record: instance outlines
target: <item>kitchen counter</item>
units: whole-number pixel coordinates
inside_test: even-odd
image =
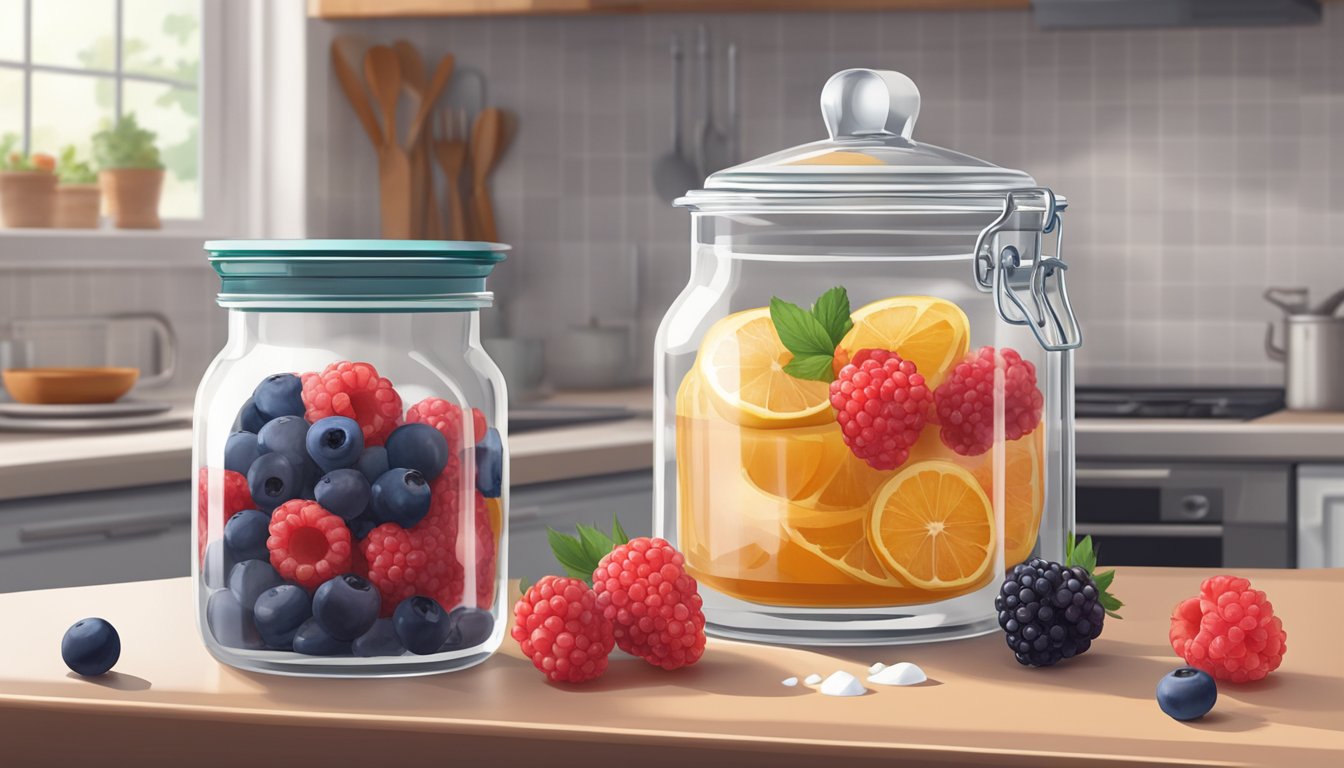
[[[47,433],[0,431],[0,500],[150,485],[183,481],[190,477],[192,438],[190,404],[179,404],[174,411],[183,421],[169,427],[127,431],[73,433]],[[510,436],[511,482],[517,486],[645,469],[652,467],[653,424],[646,416],[627,420],[557,428]],[[563,393],[541,401],[547,405],[607,405],[649,410],[649,390],[636,389],[611,392]]]
[[[1344,462],[1344,413],[1307,413],[1281,412],[1250,421],[1126,419],[1080,419],[1077,424],[1077,456],[1085,460],[1172,459],[1202,461]],[[78,435],[0,432],[0,500],[181,481],[190,475],[191,425],[184,423],[170,428]],[[629,420],[524,433],[510,437],[512,481],[516,486],[652,468],[654,433],[652,419],[640,416]],[[646,413],[651,406],[652,392],[645,387],[605,392],[561,393],[540,402],[547,405],[622,406]],[[182,411],[189,419],[189,405]]]
[[[704,660],[692,668],[668,674],[629,657],[614,660],[605,677],[587,686],[550,686],[522,657],[512,640],[481,666],[451,675],[395,680],[310,680],[244,673],[215,663],[201,645],[190,613],[190,581],[178,579],[0,595],[0,615],[23,620],[6,634],[0,661],[0,726],[6,757],[23,765],[71,765],[83,757],[118,756],[118,764],[220,766],[267,764],[344,765],[594,765],[598,764],[788,766],[843,760],[850,765],[1104,766],[1189,765],[1338,766],[1344,747],[1344,662],[1336,646],[1344,624],[1328,607],[1344,603],[1344,570],[1243,572],[1270,595],[1289,635],[1284,665],[1263,683],[1222,687],[1215,711],[1201,721],[1182,723],[1163,716],[1152,697],[1158,678],[1179,665],[1166,641],[1170,606],[1197,589],[1205,570],[1121,568],[1114,582],[1126,604],[1124,621],[1108,620],[1103,636],[1088,654],[1040,671],[1017,665],[996,634],[964,641],[920,646],[817,650],[756,646],[711,638]],[[86,681],[65,670],[57,648],[67,625],[89,614],[105,617],[118,627],[124,647],[119,665],[107,678]],[[780,679],[843,669],[858,674],[874,661],[919,663],[931,680],[908,689],[870,685],[866,696],[828,698],[802,685],[787,689]]]

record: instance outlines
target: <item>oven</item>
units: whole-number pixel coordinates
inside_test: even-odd
[[[1293,467],[1289,464],[1188,463],[1184,462],[1121,463],[1079,460],[1076,478],[1076,527],[1079,536],[1092,535],[1104,565],[1224,567],[1294,567],[1295,561],[1296,524],[1293,512]]]

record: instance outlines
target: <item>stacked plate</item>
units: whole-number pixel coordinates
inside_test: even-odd
[[[85,404],[31,404],[8,401],[0,402],[0,430],[47,432],[79,432],[154,427],[186,420],[186,414],[174,412],[171,403],[126,400],[111,403]]]

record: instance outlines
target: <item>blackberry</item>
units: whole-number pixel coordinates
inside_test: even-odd
[[[1034,557],[1030,562],[1017,565],[1002,586],[995,602],[999,624],[1006,634],[1006,642],[1020,664],[1036,667],[1050,666],[1061,660],[1084,653],[1101,633],[1107,612],[1100,599],[1101,591],[1087,570],[1079,566],[1069,567]]]

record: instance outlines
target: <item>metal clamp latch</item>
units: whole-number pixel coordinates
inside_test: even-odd
[[[1007,193],[1001,215],[980,233],[975,246],[974,272],[977,284],[984,291],[993,293],[996,308],[1001,318],[1009,324],[1029,327],[1041,346],[1048,351],[1059,351],[1079,348],[1082,342],[1081,331],[1067,295],[1064,273],[1068,266],[1061,260],[1063,223],[1054,193],[1050,189],[1038,187],[1013,190]],[[1024,220],[1034,220],[1035,212],[1021,207],[1028,200],[1038,205],[1043,198],[1042,226],[1023,229],[1019,224]],[[1054,237],[1053,253],[1046,253],[1045,241],[1052,233]],[[1018,294],[1024,290],[1031,296],[1030,309]]]

